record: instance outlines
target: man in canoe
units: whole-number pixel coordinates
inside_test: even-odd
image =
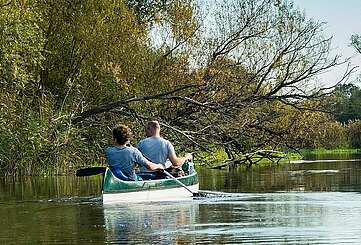
[[[183,157],[177,157],[173,145],[169,141],[165,139],[160,136],[160,126],[158,121],[148,121],[146,129],[146,136],[148,137],[140,141],[137,147],[144,156],[151,161],[163,164],[164,167],[167,168],[171,166],[176,167],[181,167],[183,163],[187,160],[192,160],[192,154],[188,153]],[[141,168],[141,172],[145,170],[144,168]]]
[[[134,169],[136,165],[138,165],[143,168],[145,168],[152,171],[163,170],[164,168],[162,164],[156,164],[146,159],[138,149],[132,146],[128,146],[131,135],[131,129],[124,125],[120,125],[113,128],[114,147],[108,147],[105,152],[107,158],[108,164],[114,175],[123,180],[135,180],[139,179],[135,173]]]

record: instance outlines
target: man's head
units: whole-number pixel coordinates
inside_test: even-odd
[[[149,121],[147,124],[146,133],[147,137],[158,136],[159,136],[160,132],[160,126],[158,121]]]
[[[117,125],[117,126],[113,128],[113,137],[116,142],[121,145],[122,145],[128,142],[129,141],[132,134],[131,129],[128,127],[124,125]]]

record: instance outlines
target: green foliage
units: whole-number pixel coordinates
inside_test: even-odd
[[[24,105],[20,105],[20,101],[14,101],[6,104],[13,107],[0,111],[0,164],[1,174],[10,175],[14,175],[19,174],[23,175],[40,174],[64,174],[73,169],[86,163],[94,164],[95,161],[99,162],[103,159],[102,152],[106,143],[98,140],[98,136],[92,133],[92,128],[84,129],[78,129],[70,125],[69,119],[66,115],[62,115],[52,112],[53,106],[51,102],[47,103],[48,108],[45,108],[45,103],[43,103],[42,112],[41,116]],[[8,101],[12,98],[8,97]]]
[[[146,21],[160,21],[161,16],[170,20],[169,16],[175,16],[179,11],[172,10],[169,14],[159,14],[168,11],[168,6],[178,6],[175,0],[166,4],[142,1],[105,0],[49,1],[36,0],[32,1],[0,1],[0,138],[0,157],[1,173],[7,174],[62,173],[69,171],[81,165],[104,161],[103,148],[109,143],[110,135],[109,126],[119,122],[118,116],[101,116],[99,122],[93,124],[73,125],[71,119],[73,115],[81,112],[89,107],[137,95],[152,94],[157,87],[157,92],[174,88],[180,82],[188,82],[179,70],[188,71],[188,63],[184,58],[171,56],[160,60],[166,50],[155,51],[149,44],[149,27]],[[150,105],[134,105],[134,109],[141,111],[154,110],[154,113],[170,113],[177,103],[168,103],[166,108],[160,108],[158,103]],[[189,26],[177,25],[177,20],[172,18],[172,23],[181,30]],[[139,127],[124,117],[121,122]],[[184,3],[181,9],[189,11]],[[191,19],[191,13],[184,18]],[[142,129],[137,135],[143,135]],[[183,11],[177,17],[182,17]]]
[[[160,0],[156,1],[148,0],[126,0],[127,5],[132,9],[133,9],[136,15],[139,22],[141,23],[145,23],[145,24],[153,21],[157,21],[159,13],[165,11],[171,1],[167,0]]]
[[[352,120],[361,119],[361,89],[353,84],[343,84],[339,85],[335,88],[333,96],[330,99],[330,103],[328,106],[331,110],[337,120],[342,123],[346,123]]]
[[[134,92],[130,89],[129,84],[143,81],[138,77],[143,75],[136,69],[140,67],[149,67],[144,59],[147,52],[145,45],[145,30],[138,25],[132,13],[122,1],[93,1],[79,1],[75,3],[66,1],[58,1],[54,4],[44,4],[39,6],[43,12],[45,21],[44,28],[48,42],[45,47],[47,51],[46,60],[41,81],[44,87],[57,97],[57,103],[75,106],[67,100],[81,100],[87,104],[95,104],[104,103]]]
[[[348,145],[345,127],[340,123],[334,120],[334,118],[328,114],[323,112],[308,110],[301,110],[291,107],[278,102],[276,103],[270,104],[262,110],[271,118],[266,120],[265,126],[269,131],[274,133],[267,136],[272,138],[268,141],[270,141],[274,147],[280,147],[279,141],[298,149],[323,147],[329,149],[335,148]],[[320,105],[320,101],[308,101],[299,105],[308,108],[318,108]],[[278,140],[274,136],[274,135],[278,136]]]
[[[350,142],[350,146],[356,148],[361,148],[361,120],[356,120],[347,124],[346,129],[348,140]]]
[[[224,150],[218,150],[211,153],[203,152],[202,152],[196,155],[195,160],[195,162],[202,166],[203,165],[207,166],[211,166],[216,165],[222,162],[227,159],[229,158]]]
[[[303,155],[320,155],[318,156],[327,155],[337,155],[341,156],[346,155],[358,154],[360,153],[360,149],[344,148],[329,149],[321,148],[317,148],[315,149],[302,149],[301,151]]]
[[[136,67],[137,59],[132,59],[129,50],[133,50],[134,55],[141,45],[145,30],[138,28],[131,13],[122,1],[78,1],[74,2],[62,1],[35,1],[19,4],[15,0],[6,5],[1,4],[0,19],[0,139],[0,162],[2,174],[64,173],[81,165],[102,162],[104,149],[109,133],[106,127],[101,131],[90,126],[86,128],[78,128],[71,124],[71,115],[84,107],[88,103],[100,103],[118,98],[120,94],[126,94],[124,83],[128,77],[133,77],[133,70],[128,73],[115,64],[121,64],[128,68]]]
[[[161,131],[181,149],[189,149],[195,145],[184,141],[184,137],[169,129],[174,128],[184,130],[191,134],[190,138],[213,147],[217,153],[207,157],[213,161],[260,148],[281,148],[291,144],[297,147],[333,147],[344,144],[346,135],[343,125],[334,122],[332,118],[322,113],[302,112],[274,101],[279,100],[287,101],[288,96],[301,90],[296,89],[300,80],[306,83],[314,76],[333,66],[327,63],[328,41],[317,34],[321,31],[319,23],[308,20],[288,1],[224,1],[225,5],[220,8],[220,16],[210,18],[214,23],[202,27],[196,1],[188,0],[157,1],[107,0],[56,0],[8,1],[0,0],[0,165],[2,174],[64,173],[82,165],[90,165],[96,162],[104,163],[103,149],[110,141],[110,127],[119,122],[128,124],[134,128],[136,141],[143,135],[143,120],[154,117],[172,126]],[[74,125],[74,116],[97,106],[136,96],[152,95],[173,90],[184,85],[192,85],[196,88],[188,93],[175,93],[163,100],[143,101],[132,103]],[[354,105],[352,113],[356,114],[359,92],[352,90],[352,96],[345,96],[340,88],[340,108],[346,108],[344,101],[349,99]],[[357,135],[356,124],[347,131],[350,138]],[[211,26],[211,30],[203,31],[202,36],[196,31]],[[299,101],[305,94],[288,101]],[[320,106],[311,104],[311,109]],[[308,104],[306,99],[300,103]]]
[[[43,54],[43,49],[45,41],[43,33],[38,23],[42,16],[28,8],[23,8],[15,1],[11,1],[11,4],[3,5],[5,1],[0,1],[0,29],[0,88],[9,88],[14,87],[19,90],[24,89],[28,86],[34,86],[30,83],[36,82],[37,76],[40,66],[44,59]]]

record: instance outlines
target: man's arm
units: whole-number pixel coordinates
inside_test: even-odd
[[[192,155],[191,153],[187,153],[184,157],[177,157],[175,153],[169,156],[169,160],[171,161],[172,165],[178,167],[178,166],[182,166],[183,163],[187,160],[192,160]]]
[[[187,153],[184,157],[177,157],[177,156],[174,149],[173,145],[168,141],[167,140],[168,155],[168,159],[171,161],[172,165],[177,167],[182,166],[185,161],[188,160],[192,160],[193,158],[191,153]]]

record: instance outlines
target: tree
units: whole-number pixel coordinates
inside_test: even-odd
[[[328,108],[334,115],[337,120],[342,123],[347,123],[353,120],[361,119],[361,113],[359,108],[361,108],[361,92],[360,88],[350,83],[351,84],[345,84],[339,85],[334,89],[334,93],[331,99],[331,103]]]
[[[356,120],[354,121],[350,121],[347,126],[346,129],[348,139],[350,146],[356,148],[360,148],[361,146],[361,122],[360,120]]]
[[[75,127],[71,121],[73,115],[91,106],[109,102],[139,94],[148,94],[152,89],[152,85],[157,86],[166,81],[164,87],[171,87],[169,71],[184,67],[184,61],[174,62],[170,60],[160,61],[165,54],[162,50],[156,51],[149,45],[148,24],[138,18],[140,13],[129,7],[129,3],[122,0],[112,1],[50,1],[37,0],[33,1],[12,1],[0,3],[0,30],[3,34],[0,38],[1,51],[0,78],[1,117],[0,164],[4,173],[17,173],[28,174],[54,167],[58,170],[86,162],[101,161],[108,134],[106,123],[113,124],[117,117],[107,115],[105,120],[100,120],[84,127]],[[163,18],[170,19],[174,14],[170,12]],[[157,12],[165,9],[156,7]]]
[[[169,66],[170,59],[181,56],[175,51],[186,50],[189,55],[188,62],[189,72],[181,73],[190,84],[181,84],[175,89],[169,89],[150,96],[140,96],[94,107],[79,115],[74,120],[79,122],[97,114],[121,109],[123,115],[129,115],[130,110],[137,119],[157,118],[193,142],[204,146],[215,145],[225,147],[229,152],[241,153],[267,146],[269,138],[262,135],[277,135],[265,126],[275,118],[264,109],[277,101],[296,107],[305,105],[304,101],[318,99],[328,93],[330,88],[316,86],[313,80],[320,74],[347,61],[340,61],[340,56],[329,57],[331,38],[325,38],[322,33],[323,24],[308,19],[288,1],[259,0],[259,1],[243,0],[245,1],[216,1],[221,8],[211,8],[207,22],[197,31],[198,46],[191,46],[183,45],[168,48],[173,52],[168,53],[164,65]],[[166,114],[156,109],[149,113],[133,109],[135,103],[139,105],[153,103],[162,108],[167,108]],[[352,68],[345,71],[344,80],[353,70]],[[192,36],[184,39],[191,40]],[[335,81],[335,85],[341,81]]]

